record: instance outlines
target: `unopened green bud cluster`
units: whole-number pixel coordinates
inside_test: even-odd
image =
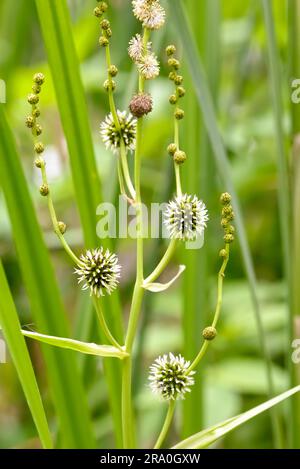
[[[235,228],[231,223],[234,219],[234,213],[233,208],[231,204],[231,197],[229,193],[226,192],[221,195],[220,200],[222,207],[222,212],[221,225],[224,230],[224,238],[225,244],[229,244],[233,242],[234,238]],[[226,250],[222,249],[220,252],[220,257],[226,257]]]

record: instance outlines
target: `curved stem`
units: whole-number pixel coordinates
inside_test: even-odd
[[[100,326],[104,333],[110,343],[120,350],[124,351],[123,350],[119,343],[116,340],[111,333],[105,320],[105,318],[101,307],[99,298],[94,296],[93,295],[93,300]]]
[[[120,159],[125,181],[130,194],[133,199],[137,198],[136,197],[136,194],[131,178],[129,171],[127,159],[125,143],[124,144],[124,140],[121,136],[120,143]]]
[[[164,255],[161,260],[153,271],[144,281],[144,285],[150,283],[154,282],[161,274],[166,267],[169,263],[173,255],[178,244],[178,240],[176,239],[172,239]]]
[[[53,228],[61,243],[66,252],[74,262],[75,264],[80,265],[81,265],[81,260],[77,257],[68,244],[65,239],[59,228],[58,222],[53,202],[50,190],[47,196],[48,206],[49,211],[53,227]],[[43,184],[44,184],[49,187],[46,171],[45,167],[45,163],[44,162],[41,166],[41,171]]]
[[[223,282],[225,275],[225,270],[229,260],[230,246],[229,244],[226,244],[225,249],[227,254],[223,261],[223,262],[218,274],[218,281],[217,302],[215,312],[212,324],[211,326],[215,328],[217,324],[220,315],[222,303]],[[186,375],[195,368],[196,368],[199,363],[205,354],[211,341],[205,340],[198,354],[194,360],[186,371]]]
[[[168,410],[165,421],[160,434],[156,443],[154,447],[154,449],[160,449],[165,439],[171,425],[174,413],[176,400],[170,400]]]

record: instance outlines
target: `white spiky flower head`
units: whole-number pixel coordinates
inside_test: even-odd
[[[144,79],[148,80],[156,78],[159,74],[160,70],[158,59],[154,53],[149,53],[140,59],[137,65],[139,71],[141,75],[142,75]]]
[[[184,194],[185,195],[178,196],[168,204],[164,215],[164,223],[170,234],[170,238],[174,239],[189,240],[193,240],[202,235],[207,225],[208,218],[208,212],[203,201],[192,195]]]
[[[137,62],[141,60],[143,56],[147,54],[151,51],[152,43],[150,42],[147,43],[146,47],[144,47],[143,42],[143,40],[140,34],[135,34],[129,42],[128,53],[131,59],[135,62]]]
[[[171,353],[158,357],[150,367],[149,382],[150,380],[150,387],[153,393],[159,396],[165,400],[172,400],[183,399],[185,398],[185,394],[191,391],[191,387],[194,383],[194,371],[188,371],[191,362],[185,360],[181,355],[175,356]]]
[[[133,12],[137,19],[141,21],[143,26],[147,28],[152,30],[156,30],[160,28],[164,25],[165,21],[165,10],[160,4],[158,0],[133,0],[132,2],[133,8]]]
[[[78,283],[84,282],[82,289],[85,290],[90,289],[90,294],[98,297],[103,296],[107,293],[110,294],[118,286],[121,267],[118,263],[118,259],[116,255],[111,253],[108,249],[105,250],[101,247],[93,250],[89,250],[84,254],[81,255],[80,262],[74,272],[78,275]]]
[[[121,131],[117,130],[112,114],[110,113],[100,125],[100,132],[103,141],[107,149],[109,149],[116,153],[118,152],[120,145],[121,136],[122,136],[126,147],[129,150],[135,150],[136,134],[136,129],[137,121],[131,114],[124,111],[119,111],[118,109],[117,113],[120,125]]]

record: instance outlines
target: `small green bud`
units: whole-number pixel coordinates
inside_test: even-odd
[[[234,234],[235,232],[235,227],[233,225],[229,225],[226,231],[231,234]]]
[[[231,195],[229,193],[225,192],[224,194],[223,192],[220,198],[220,201],[222,205],[225,205],[230,203],[231,201]]]
[[[106,31],[106,34],[109,39],[112,35],[112,31],[109,27]]]
[[[234,240],[234,235],[229,233],[226,233],[224,236],[224,240],[226,244],[232,243]]]
[[[34,119],[31,115],[27,117],[26,116],[26,120],[25,123],[28,128],[33,128],[34,126]]]
[[[41,142],[39,142],[35,144],[34,147],[35,152],[39,154],[43,153],[45,148],[44,149],[44,144]]]
[[[225,205],[223,209],[222,210],[222,216],[226,217],[226,218],[232,213],[233,209],[231,205]]]
[[[183,80],[183,77],[181,75],[177,75],[175,79],[174,78],[174,83],[178,86],[182,84]]]
[[[42,127],[41,125],[37,123],[35,127],[35,131],[37,136],[40,136],[42,133]]]
[[[172,143],[168,145],[167,150],[169,154],[173,156],[177,150],[177,147],[175,143]]]
[[[40,110],[37,108],[33,110],[33,115],[36,119],[37,118],[40,116]]]
[[[221,249],[219,253],[219,256],[223,258],[227,258],[228,256],[226,249]]]
[[[185,114],[183,110],[178,108],[175,112],[174,115],[177,120],[180,120],[184,118],[184,114]]]
[[[34,84],[32,87],[32,89],[33,93],[38,94],[41,92],[41,87],[40,85]]]
[[[172,56],[176,51],[176,49],[175,45],[170,45],[169,46],[168,45],[166,49],[166,53],[168,56]]]
[[[178,164],[180,164],[184,163],[187,157],[185,152],[180,150],[177,150],[174,155],[174,162]]]
[[[99,43],[101,47],[105,47],[108,46],[109,42],[109,41],[105,36],[101,36],[99,39]]]
[[[115,65],[111,65],[108,70],[109,75],[113,77],[115,77],[118,73],[118,69]]]
[[[234,220],[235,216],[234,212],[232,210],[227,216],[228,221],[230,221]]]
[[[208,341],[209,341],[213,340],[216,336],[217,335],[217,331],[214,327],[210,326],[204,329],[202,333],[204,339]]]
[[[101,6],[97,6],[94,10],[94,15],[98,18],[102,16],[103,12],[101,8],[99,7]]]
[[[35,159],[34,163],[37,168],[41,168],[45,166],[45,162],[43,158],[41,157],[39,157]]]
[[[66,224],[62,221],[58,221],[58,225],[57,225],[59,230],[61,234],[64,234],[65,233],[67,228]]]
[[[222,218],[221,221],[221,225],[224,229],[225,228],[228,226],[229,222],[230,221],[226,218]]]
[[[103,85],[104,89],[107,91],[112,90],[110,91],[114,91],[116,87],[116,84],[114,80],[105,80],[105,81]]]
[[[171,81],[174,81],[176,79],[177,75],[175,71],[171,71],[168,76]]]
[[[180,62],[176,59],[175,58],[172,58],[168,59],[168,66],[174,68],[176,70],[178,70],[180,66]]]
[[[38,85],[42,85],[44,83],[45,79],[45,77],[43,73],[36,73],[33,78],[33,81]]]
[[[107,10],[108,6],[106,2],[105,1],[101,1],[99,2],[99,0],[96,0],[100,3],[99,4],[98,8],[100,8],[100,9],[103,13]]]
[[[49,193],[49,189],[48,185],[44,184],[43,183],[40,187],[40,194],[43,196],[47,196]]]
[[[177,103],[177,96],[174,94],[172,94],[169,98],[170,105],[171,104],[173,105]]]
[[[103,30],[106,30],[110,28],[110,22],[106,19],[104,19],[102,20],[100,25]]]
[[[186,90],[181,86],[180,85],[177,89],[178,96],[180,97],[184,97],[186,92]]]
[[[39,101],[39,96],[35,94],[29,94],[28,97],[28,103],[32,105],[34,105],[38,103]]]

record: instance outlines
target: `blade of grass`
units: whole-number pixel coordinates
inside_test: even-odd
[[[31,306],[33,318],[38,328],[50,334],[64,336],[68,335],[68,329],[64,310],[47,249],[39,227],[11,130],[8,125],[3,106],[0,106],[0,181],[4,194],[12,227],[20,265]],[[94,445],[89,414],[86,400],[74,357],[61,350],[52,349],[44,347],[43,352],[46,362],[48,379],[61,429],[63,446],[67,448],[88,448]]]
[[[172,449],[199,449],[206,448],[238,427],[276,405],[287,399],[300,391],[300,386],[297,386],[249,410],[241,414],[200,432],[175,445]]]
[[[65,0],[35,0],[54,84],[62,123],[67,141],[70,157],[70,161],[76,197],[85,238],[86,247],[96,247],[99,243],[96,232],[96,208],[101,201],[101,188],[96,166],[85,98],[80,73],[79,64],[75,49],[69,11]],[[121,404],[119,391],[121,384],[120,364],[112,360],[106,360],[104,367],[109,389],[109,398],[116,429],[115,434],[117,445],[121,447],[121,433],[117,429],[121,427]],[[103,298],[103,305],[107,320],[115,337],[121,341],[123,336],[121,312],[117,294]],[[108,247],[108,240],[101,240],[102,245]],[[105,341],[104,336],[100,332],[101,342]],[[92,12],[91,13],[91,21],[93,21]]]
[[[22,386],[23,390],[35,424],[43,447],[50,449],[52,448],[52,440],[39,390],[30,358],[25,341],[20,331],[20,325],[17,312],[14,304],[6,278],[2,263],[0,258],[0,322],[3,333]]]
[[[266,366],[266,374],[268,382],[269,395],[272,396],[274,391],[271,360],[269,354],[263,327],[259,301],[256,292],[256,277],[245,229],[238,197],[232,180],[230,164],[228,160],[226,152],[219,130],[212,100],[203,67],[188,20],[187,19],[185,9],[180,1],[177,0],[172,3],[171,11],[181,39],[185,52],[186,59],[188,63],[192,80],[194,85],[198,103],[202,111],[203,121],[206,127],[213,151],[219,175],[225,187],[231,194],[236,217],[235,222],[237,229],[238,237],[253,304],[259,339]],[[272,412],[274,428],[278,429],[277,416]],[[276,430],[276,435],[280,432]],[[277,437],[278,442],[281,437]]]
[[[300,105],[291,101],[290,107],[291,115],[292,130],[291,141],[293,142],[292,181],[292,203],[293,207],[292,220],[292,253],[291,257],[292,261],[292,316],[290,319],[290,343],[296,338],[300,336],[300,292],[298,287],[300,274],[300,231],[298,222],[300,211],[300,144],[299,140],[300,130]],[[300,0],[288,0],[289,50],[290,61],[289,66],[289,71],[290,85],[295,78],[300,78]],[[293,448],[300,448],[300,437],[298,429],[300,428],[300,400],[299,396],[295,396],[291,401],[289,420],[290,445]],[[292,362],[289,353],[288,362],[290,374],[290,385],[293,386],[299,383],[299,375],[297,365]]]
[[[214,176],[212,155],[210,146],[193,89],[193,84],[186,66],[185,81],[185,87],[188,91],[183,102],[183,107],[187,110],[183,124],[183,147],[188,156],[188,160],[182,171],[183,187],[190,193],[200,194],[209,208],[211,214],[212,189]],[[207,237],[204,249],[198,250],[184,250],[182,261],[187,267],[183,282],[183,309],[182,316],[184,339],[183,354],[187,359],[191,359],[198,354],[201,342],[201,332],[206,325],[209,308],[208,293],[208,280],[209,276],[207,259],[209,250],[209,241]],[[220,10],[219,0],[205,0],[199,4],[197,0],[193,0],[187,4],[187,11],[198,47],[204,56],[207,73],[211,86],[212,94],[216,100],[217,96],[219,52],[219,43],[218,39],[220,23]],[[193,433],[204,425],[203,380],[197,380],[195,385],[197,389],[183,403],[183,437]],[[215,38],[212,44],[211,40],[211,34]],[[203,363],[201,371],[203,372]]]

